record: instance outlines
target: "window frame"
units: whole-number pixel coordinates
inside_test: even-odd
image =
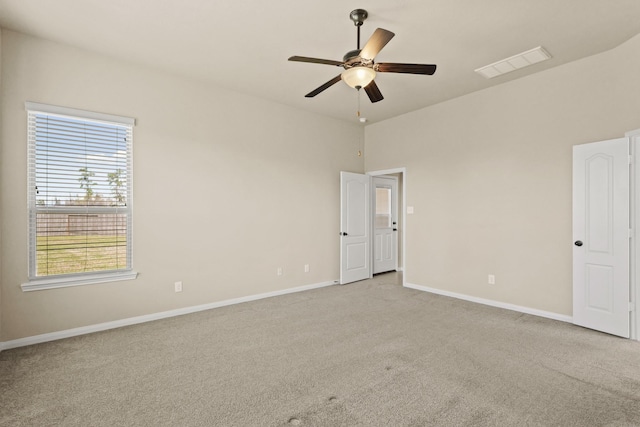
[[[135,119],[126,117],[32,102],[26,102],[28,137],[27,135],[28,165],[27,202],[28,224],[28,282],[21,284],[22,291],[31,291],[135,279],[138,273],[133,270],[132,244],[133,184],[133,137],[127,138],[126,153],[126,201],[124,207],[120,206],[52,206],[46,207],[38,206],[36,199],[36,140],[35,131],[30,128],[33,114],[41,114],[128,127],[132,137]],[[127,267],[123,269],[36,276],[37,261],[36,244],[36,217],[38,213],[81,214],[115,213],[127,215],[126,220],[127,235],[126,250]]]

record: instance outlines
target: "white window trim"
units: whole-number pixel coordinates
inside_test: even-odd
[[[128,117],[95,112],[51,105],[27,101],[24,108],[28,111],[37,112],[82,118],[110,123],[115,123],[135,126],[135,119]]]
[[[43,278],[33,279],[28,282],[21,284],[22,292],[43,290],[77,286],[110,282],[136,279],[138,274],[136,271],[129,271],[106,272],[94,273],[88,273],[79,275],[67,276],[60,276],[53,278]]]
[[[136,271],[130,269],[114,271],[85,273],[75,274],[54,276],[56,277],[29,278],[29,281],[21,284],[21,288],[23,292],[43,290],[86,285],[136,279],[138,274]],[[32,112],[36,112],[61,115],[87,119],[109,123],[114,123],[135,126],[135,118],[107,114],[82,110],[27,101],[25,104],[25,110]],[[132,214],[132,196],[127,207],[130,215]],[[28,244],[30,253],[32,248]],[[31,259],[31,253],[27,254]]]

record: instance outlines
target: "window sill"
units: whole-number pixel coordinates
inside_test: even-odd
[[[86,285],[126,280],[132,280],[136,278],[138,273],[134,271],[119,272],[101,273],[51,278],[33,279],[26,283],[21,284],[22,291],[25,292],[59,288]]]

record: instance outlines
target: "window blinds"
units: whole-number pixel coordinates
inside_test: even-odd
[[[29,152],[29,200],[30,278],[127,270],[131,270],[132,135],[133,119],[31,103],[27,103]]]

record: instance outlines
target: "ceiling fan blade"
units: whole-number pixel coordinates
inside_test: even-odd
[[[304,96],[308,98],[309,98],[313,97],[317,95],[341,80],[341,75],[337,76],[331,80],[320,86],[306,95]]]
[[[381,28],[377,28],[364,47],[360,53],[360,57],[369,60],[373,60],[375,57],[381,50],[395,35],[394,33],[387,30]]]
[[[432,64],[415,64],[393,63],[379,63],[375,65],[374,69],[379,72],[405,73],[414,74],[433,75],[436,70],[436,65]]]
[[[369,85],[367,85],[364,89],[372,103],[378,102],[384,99],[384,98],[379,89],[376,83],[372,80]]]
[[[291,61],[302,62],[322,64],[338,66],[342,66],[345,62],[331,60],[321,59],[308,57],[296,56],[292,56],[287,60]]]

